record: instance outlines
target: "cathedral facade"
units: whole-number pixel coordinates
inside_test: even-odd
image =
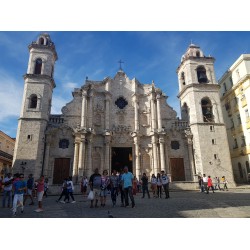
[[[196,183],[198,176],[204,173],[213,177],[226,175],[229,182],[234,183],[226,132],[222,116],[219,93],[219,87],[215,79],[213,57],[206,57],[198,46],[191,44],[182,58],[180,65],[177,70],[179,85],[179,97],[181,104],[181,119],[177,118],[177,113],[167,104],[167,95],[153,83],[143,84],[136,79],[130,79],[121,67],[114,77],[108,77],[100,81],[86,79],[84,85],[72,91],[73,99],[63,107],[60,114],[51,114],[52,93],[56,85],[53,78],[54,66],[57,56],[55,45],[48,34],[41,34],[36,41],[29,45],[30,56],[28,66],[28,70],[24,77],[24,88],[23,101],[18,126],[17,136],[13,162],[14,172],[33,173],[36,178],[42,174],[49,178],[51,184],[61,184],[64,177],[71,176],[77,183],[83,175],[89,177],[97,167],[101,173],[106,168],[110,174],[113,169],[120,171],[125,165],[139,179],[145,171],[148,176],[159,173],[163,169],[168,175],[173,183]],[[25,168],[20,164],[25,162]]]

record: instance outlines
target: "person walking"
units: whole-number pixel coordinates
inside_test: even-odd
[[[157,197],[159,198],[160,197],[161,199],[162,193],[162,181],[160,173],[157,173],[156,181],[157,183]]]
[[[226,176],[222,176],[221,180],[223,185],[223,191],[226,191],[224,190],[228,191],[228,187],[227,186],[228,182],[226,178],[224,177]]]
[[[170,181],[168,176],[166,175],[164,170],[162,170],[161,173],[162,185],[165,193],[165,197],[166,199],[170,198],[169,191],[169,183]]]
[[[132,173],[128,171],[128,167],[126,165],[124,168],[124,174],[122,176],[122,183],[124,191],[125,197],[125,207],[129,206],[129,202],[128,197],[129,196],[132,203],[132,208],[136,207],[135,206],[135,203],[133,195],[132,190],[133,181],[134,177]]]
[[[19,174],[18,178],[20,178],[14,182],[13,185],[14,196],[13,203],[13,216],[16,216],[17,208],[17,203],[19,203],[21,208],[21,213],[25,212],[24,211],[23,196],[26,191],[27,185],[26,187],[26,182],[24,180],[24,176],[23,174]]]
[[[37,187],[37,192],[38,208],[35,210],[33,211],[38,212],[43,212],[42,202],[44,191],[44,177],[42,174],[41,176],[37,181],[36,179]]]
[[[95,207],[96,209],[98,206],[98,199],[100,195],[101,181],[101,174],[99,174],[99,170],[97,167],[94,172],[90,177],[89,182],[90,190],[92,190],[94,194],[94,198],[91,202],[90,208],[94,208],[93,203],[95,199]]]
[[[28,205],[34,205],[33,194],[34,183],[34,179],[32,174],[29,174],[27,182],[27,190],[26,194],[24,198],[24,206],[28,197],[31,199],[31,203]]]
[[[151,188],[153,195],[154,198],[157,198],[157,193],[156,195],[157,189],[157,179],[155,175],[156,174],[152,174],[151,179]]]
[[[198,176],[198,180],[200,191],[200,192],[204,192],[204,189],[203,180],[202,176]]]
[[[86,197],[88,182],[88,180],[86,176],[83,176],[81,183],[81,191],[83,195],[83,197]]]
[[[214,194],[214,188],[211,177],[209,175],[208,177],[208,181],[207,188],[208,186],[207,191],[208,194],[210,189],[211,188]]]
[[[119,186],[118,188],[119,182],[119,177],[117,175],[117,171],[115,170],[113,170],[112,175],[110,177],[111,193],[111,198],[113,206],[113,208],[116,204],[116,199],[118,195],[118,190]]]
[[[203,182],[204,190],[208,195],[208,185],[207,187],[208,183],[208,178],[205,173],[204,175],[203,173]]]
[[[148,178],[146,174],[147,173],[143,173],[141,180],[142,184],[142,190],[143,194],[142,198],[146,197],[145,196],[145,192],[147,192],[148,198],[150,198],[149,190],[148,189]]]
[[[106,170],[104,170],[102,175],[101,178],[101,185],[100,198],[101,206],[104,207],[106,203],[106,199],[107,193],[108,192],[107,188],[110,183],[110,180],[108,176],[108,171]]]
[[[55,201],[58,202],[65,203],[65,199],[66,200],[68,195],[67,190],[67,183],[68,179],[66,178],[65,177],[62,185],[60,197]],[[63,196],[64,196],[64,201],[60,201]]]
[[[70,197],[72,198],[72,202],[70,203],[74,203],[76,202],[73,194],[74,188],[73,182],[72,180],[72,176],[69,176],[66,184],[67,186],[67,194],[65,199],[64,200],[64,201],[68,200],[67,203],[69,203],[69,199]]]
[[[12,196],[12,183],[13,179],[11,173],[8,173],[6,177],[4,178],[3,183],[4,187],[3,190],[2,207],[5,208],[5,204],[7,198],[8,199],[7,204],[8,208],[12,207],[11,206]]]

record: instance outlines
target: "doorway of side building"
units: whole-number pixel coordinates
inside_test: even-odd
[[[65,178],[69,177],[70,167],[70,158],[55,158],[54,167],[53,180],[53,184],[62,184],[64,179]]]
[[[127,166],[129,171],[133,173],[133,169],[132,152],[132,147],[113,147],[112,150],[112,162],[111,171],[115,169],[116,170],[119,172],[121,172],[119,171],[125,167],[123,166]]]

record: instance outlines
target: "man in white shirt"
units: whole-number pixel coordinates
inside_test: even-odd
[[[206,192],[207,194],[208,192],[208,187],[207,186],[208,182],[208,178],[205,173],[204,175],[203,173],[203,181],[204,189]]]
[[[162,170],[161,173],[162,176],[161,176],[163,188],[165,193],[166,199],[170,198],[169,193],[169,177],[164,173],[166,172]]]
[[[4,193],[2,201],[2,206],[4,209],[5,205],[6,198],[8,198],[8,208],[12,207],[11,206],[12,194],[12,179],[13,179],[11,175],[11,173],[8,173],[6,177],[5,177],[3,181],[4,189]]]

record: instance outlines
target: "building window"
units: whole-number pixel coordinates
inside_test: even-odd
[[[38,58],[35,63],[35,69],[34,74],[39,74],[37,75],[41,74],[42,64],[42,60],[39,58]]]
[[[181,72],[181,81],[184,86],[185,84],[185,73],[183,72]]]
[[[207,98],[205,98],[201,100],[201,104],[203,117],[203,121],[206,122],[214,122],[212,110],[212,106],[211,101]]]
[[[245,147],[246,145],[245,136],[241,136],[242,144],[241,142],[241,147]]]
[[[236,107],[238,104],[238,98],[236,97],[234,97],[234,106]]]
[[[61,139],[59,142],[59,148],[60,148],[64,149],[69,147],[69,140],[65,139]]]
[[[123,97],[119,97],[115,102],[115,103],[118,107],[118,108],[122,109],[128,105],[128,103]]]
[[[27,139],[28,141],[32,141],[32,139],[33,135],[31,134],[29,135],[27,135]]]
[[[30,98],[29,108],[34,109],[38,108],[37,107],[37,95],[33,94],[35,95],[31,95]]]
[[[249,118],[249,114],[248,109],[245,109],[245,114],[247,121]]]
[[[214,158],[215,160],[218,159],[218,154],[214,154]]]
[[[231,86],[232,88],[233,84],[233,81],[231,76],[229,79]]]
[[[171,148],[175,150],[178,150],[180,147],[180,145],[178,141],[171,141]]]
[[[210,132],[214,132],[215,130],[214,131],[214,126],[212,124],[210,127]]]
[[[200,52],[198,51],[196,51],[196,57],[200,57]]]
[[[223,84],[224,90],[224,92],[227,92],[227,89],[225,81]]]
[[[238,147],[238,145],[237,140],[238,139],[234,138],[234,142],[233,149],[239,148]]]
[[[208,81],[206,73],[206,69],[202,66],[199,66],[197,69],[197,74],[198,82],[201,83],[207,83]]]
[[[231,120],[231,128],[232,130],[235,126],[234,125],[234,121],[232,117]]]
[[[44,38],[42,36],[39,40],[39,44],[42,45],[44,45]]]
[[[243,172],[241,164],[242,163],[238,163],[239,172],[240,176],[240,178],[243,178]]]
[[[241,125],[242,124],[240,114],[237,115],[238,125]]]
[[[215,145],[216,144],[216,140],[214,139],[212,139],[212,144]]]
[[[247,173],[250,173],[250,170],[249,163],[250,162],[246,161],[246,167]]]

